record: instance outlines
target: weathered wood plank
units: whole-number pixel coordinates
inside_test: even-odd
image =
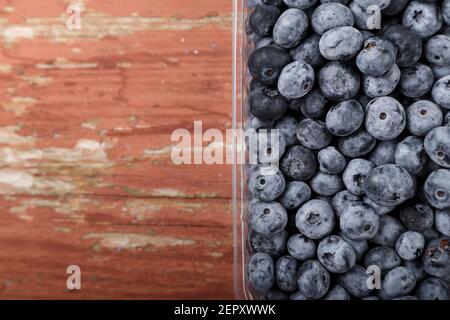
[[[0,0],[0,208],[0,243],[3,249],[0,253],[0,298],[232,298],[231,167],[224,165],[175,166],[170,159],[171,132],[178,128],[192,129],[194,120],[202,120],[204,128],[230,128],[231,100],[231,0],[199,0],[194,4],[180,0],[83,1],[82,28],[79,32],[65,29],[65,10],[70,2],[62,0],[54,1]],[[77,263],[82,269],[82,290],[76,293],[65,290],[65,267]]]

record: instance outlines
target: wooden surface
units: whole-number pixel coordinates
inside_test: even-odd
[[[175,166],[170,159],[170,133],[177,128],[192,129],[194,120],[202,120],[204,129],[231,127],[231,0],[89,0],[79,1],[57,0],[0,0],[0,298],[127,299],[205,298],[216,299],[232,298],[231,166]],[[79,265],[82,273],[82,290],[70,293],[66,288],[66,267],[73,264]],[[71,3],[82,3],[81,30],[68,30],[65,24],[67,7]]]

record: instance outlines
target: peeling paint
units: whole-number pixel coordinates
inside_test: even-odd
[[[7,74],[7,73],[11,73],[12,71],[12,66],[8,64],[0,64],[0,73]]]
[[[32,75],[34,76],[23,76],[21,77],[27,84],[35,86],[44,86],[49,84],[54,80],[50,77],[41,76],[37,75]]]
[[[152,235],[148,235],[128,233],[90,233],[82,237],[83,240],[94,239],[100,239],[99,246],[104,248],[120,250],[128,250],[146,247],[146,246],[161,247],[188,246],[196,244],[194,240],[186,239],[181,239],[173,237]]]
[[[0,127],[0,144],[5,145],[30,145],[34,143],[36,139],[32,136],[22,136],[17,133],[21,128],[21,127],[17,125],[12,125],[14,126],[8,126]]]
[[[2,103],[2,108],[6,111],[11,112],[18,116],[22,115],[26,112],[28,108],[34,105],[38,102],[35,98],[31,97],[13,97],[10,101]]]

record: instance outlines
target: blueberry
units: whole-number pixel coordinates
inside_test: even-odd
[[[332,207],[334,210],[337,216],[340,217],[345,208],[351,203],[354,202],[360,201],[360,198],[347,190],[346,190],[338,192],[333,198],[332,201]]]
[[[364,47],[362,51],[358,54],[356,58],[356,62],[357,66],[362,73],[366,75],[373,76],[380,76],[388,72],[393,66],[396,60],[397,50],[396,48],[390,41],[380,37],[373,37],[368,39],[364,43]]]
[[[363,8],[367,8],[373,5],[375,5],[382,10],[386,8],[390,5],[391,1],[397,1],[395,0],[354,0],[354,2]]]
[[[400,236],[405,230],[405,229],[401,222],[390,216],[386,215],[381,217],[378,230],[374,237],[371,241],[376,244],[381,245],[387,245],[393,247],[395,246],[397,240]]]
[[[419,63],[418,63],[413,66],[402,70],[402,74],[400,79],[399,86],[400,92],[407,97],[416,98],[423,96],[429,92],[433,86],[435,80],[433,71],[429,66]]]
[[[308,260],[301,265],[298,271],[298,279],[297,279],[299,291],[305,296],[309,299],[319,299],[323,297],[327,292],[329,288],[330,284],[330,278],[329,274],[325,268],[321,265],[319,261],[315,260]]]
[[[269,85],[276,85],[278,79],[284,67],[290,63],[291,59],[290,55],[283,50],[272,46],[267,46],[256,50],[250,55],[248,62],[248,66],[251,76],[264,84]]]
[[[378,246],[368,251],[364,259],[364,264],[367,269],[370,266],[375,265],[379,267],[382,272],[388,271],[396,267],[401,265],[401,259],[394,249],[388,246]]]
[[[277,120],[283,116],[287,109],[288,103],[286,99],[282,96],[278,90],[267,87],[254,90],[250,93],[249,100],[249,109],[252,114],[260,119],[264,121],[270,121]]]
[[[407,260],[413,260],[421,256],[425,246],[425,240],[422,234],[414,231],[407,231],[400,236],[396,243],[396,250],[398,254],[402,259]]]
[[[362,202],[353,202],[348,205],[343,211],[340,217],[340,227],[343,233],[346,237],[350,239],[359,241],[372,239],[375,235],[377,231],[379,226],[380,218],[370,206]]]
[[[350,271],[341,275],[337,278],[337,283],[346,289],[351,295],[355,297],[360,298],[370,295],[371,291],[368,287],[367,283],[369,275],[364,268],[356,264]]]
[[[250,259],[248,263],[248,267],[247,274],[250,285],[255,289],[259,291],[266,291],[270,289],[275,282],[274,271],[274,265],[273,261],[271,257],[265,253],[260,252],[254,254]]]
[[[283,70],[278,80],[278,89],[283,96],[289,99],[294,99],[302,97],[306,95],[313,87],[315,76],[314,69],[308,64],[302,61],[294,61],[286,66]]]
[[[348,164],[343,174],[343,181],[347,190],[351,192],[356,195],[363,195],[364,191],[363,187],[366,178],[374,167],[374,164],[367,160],[363,159],[352,159]]]
[[[286,143],[284,137],[276,130],[261,128],[256,131],[252,131],[246,132],[246,138],[248,138],[248,147],[249,163],[254,164],[271,165],[278,162],[283,155],[286,149]],[[270,172],[269,170],[265,170],[265,172]]]
[[[330,62],[322,67],[319,72],[318,81],[320,87],[325,97],[329,100],[337,102],[354,98],[358,93],[360,86],[360,75],[351,65],[341,62]]]
[[[351,298],[349,294],[344,288],[339,285],[334,285],[328,292],[326,295],[323,299],[324,300],[351,300]]]
[[[361,126],[364,120],[364,110],[360,103],[356,100],[347,100],[339,103],[333,106],[328,112],[326,116],[326,125],[330,133],[336,136],[346,136],[350,135],[358,130]]]
[[[391,212],[397,207],[395,206],[382,206],[374,202],[366,196],[363,197],[363,202],[367,204],[373,208],[376,214],[380,215],[381,216]]]
[[[274,287],[265,292],[265,293],[263,297],[263,300],[270,300],[277,301],[288,300],[289,296],[289,294],[277,288],[274,288]]]
[[[421,259],[417,259],[408,261],[407,260],[403,261],[403,266],[407,268],[412,271],[413,274],[416,281],[417,282],[421,281],[426,276]]]
[[[323,4],[316,8],[311,18],[311,25],[313,29],[317,34],[321,35],[328,31],[338,27],[347,26],[353,26],[354,22],[354,18],[351,10],[347,7],[339,3],[326,3],[328,4]]]
[[[439,79],[446,76],[450,75],[450,65],[443,66],[435,65],[430,65],[430,66],[432,69],[436,79]]]
[[[384,38],[388,39],[396,46],[397,50],[397,54],[396,63],[401,67],[408,67],[412,66],[418,62],[421,56],[422,52],[422,41],[419,35],[409,28],[399,24],[397,24],[387,28],[383,33]],[[393,4],[398,1],[392,1]]]
[[[431,240],[427,243],[424,253],[422,257],[425,272],[431,276],[440,277],[448,276],[450,272],[450,254],[449,237],[444,237]]]
[[[280,171],[277,171],[276,174],[267,174],[264,166],[259,166],[249,174],[248,182],[248,186],[249,190],[253,197],[263,201],[271,201],[277,199],[283,192],[285,188],[285,181],[284,177]]]
[[[302,9],[307,9],[315,5],[317,1],[318,0],[283,0],[286,5],[290,7]]]
[[[363,156],[367,154],[372,151],[376,144],[377,140],[372,136],[365,130],[361,128],[357,131],[349,136],[339,139],[338,144],[338,150],[346,156],[354,158]]]
[[[288,292],[293,292],[297,290],[297,279],[296,275],[297,271],[297,261],[293,257],[287,256],[283,256],[276,261],[275,274],[277,286],[282,290]]]
[[[416,294],[420,300],[449,300],[448,286],[442,279],[434,277],[428,277],[421,282],[418,286]]]
[[[314,241],[305,237],[301,234],[293,234],[289,239],[287,243],[287,249],[290,255],[291,256],[300,261],[304,261],[314,257],[316,253],[316,245]]]
[[[266,128],[267,129],[273,128],[274,124],[274,122],[270,121],[265,121],[258,118],[254,116],[250,115],[247,121],[245,129],[256,129],[254,130],[262,129]]]
[[[432,129],[426,136],[424,142],[425,149],[428,155],[434,162],[443,167],[450,168],[450,127],[446,126],[443,126]]]
[[[302,301],[309,300],[311,299],[309,299],[299,291],[298,291],[294,293],[289,296],[289,300],[297,300]]]
[[[277,122],[275,126],[276,129],[280,130],[280,134],[283,135],[284,139],[286,143],[286,146],[291,146],[297,144],[297,140],[295,131],[298,125],[298,121],[293,117],[289,116],[286,116],[277,121]]]
[[[402,140],[397,146],[395,154],[395,163],[400,166],[406,169],[412,174],[417,174],[423,169],[428,158],[424,149],[424,143],[422,138],[414,136],[409,136]]]
[[[364,240],[360,241],[353,240],[346,238],[344,234],[340,232],[339,236],[345,241],[351,245],[355,252],[356,256],[356,261],[360,261],[369,249],[368,241]]]
[[[321,149],[325,147],[330,143],[332,138],[325,124],[321,121],[315,121],[311,119],[307,118],[299,123],[297,130],[297,138],[300,143],[304,146],[308,148],[317,150]]]
[[[406,8],[403,14],[402,22],[404,26],[409,27],[413,30],[422,38],[427,38],[433,35],[438,32],[441,28],[443,24],[443,20],[440,9],[437,4],[433,3],[429,3],[418,1],[412,1]]]
[[[432,91],[432,96],[434,101],[443,108],[450,109],[450,75],[449,75],[439,79],[434,85]]]
[[[317,164],[315,156],[313,152],[309,149],[302,146],[291,146],[285,153],[280,163],[280,167],[282,171],[286,177],[292,180],[305,181],[311,178],[315,173],[317,168]]]
[[[273,37],[276,43],[282,47],[287,48],[292,48],[299,44],[301,40],[305,37],[308,27],[308,18],[306,14],[301,10],[296,8],[292,8],[287,10],[282,13],[275,25],[273,29]]]
[[[442,12],[443,18],[446,24],[450,26],[450,0],[444,0],[442,6]]]
[[[389,97],[380,97],[371,101],[366,107],[365,127],[372,136],[380,140],[390,140],[399,136],[406,126],[406,114],[403,107],[396,99]]]
[[[402,266],[398,266],[387,273],[382,282],[382,294],[389,298],[394,298],[406,295],[410,293],[416,285],[416,281],[412,272],[408,269]]]
[[[439,232],[448,237],[450,237],[450,209],[445,209],[447,210],[436,210],[435,216],[435,220],[436,228]]]
[[[300,111],[305,117],[313,119],[318,119],[324,114],[327,103],[327,101],[322,93],[319,88],[314,88],[316,89],[311,90],[307,95],[302,98],[291,100],[291,106],[295,106],[296,112]]]
[[[313,191],[317,194],[323,196],[333,196],[344,188],[344,185],[340,176],[338,175],[332,175],[320,172],[318,172],[310,181],[310,185]]]
[[[426,43],[425,48],[425,56],[428,61],[429,62],[436,65],[445,66],[450,64],[450,36],[446,35],[435,35]]]
[[[420,232],[424,231],[428,229],[432,228],[434,221],[434,212],[432,208],[422,203],[416,203],[415,205],[409,206],[401,209],[400,212],[399,217],[408,230]]]
[[[363,39],[361,33],[356,29],[352,27],[347,26],[343,26],[332,29],[324,33],[321,38],[319,44],[319,48],[321,53],[326,59],[331,60],[338,60],[336,61],[348,60],[355,56],[361,48],[363,43]]]
[[[268,36],[272,33],[273,28],[279,17],[281,13],[277,7],[270,5],[260,5],[255,8],[250,15],[249,20],[249,25],[252,31],[256,34],[263,37]]]
[[[253,201],[250,206],[250,212],[249,223],[251,228],[255,231],[265,236],[272,236],[282,231],[285,227],[287,223],[287,214],[285,209],[277,202],[267,202]]]
[[[430,131],[434,128],[441,126],[443,121],[443,114],[441,110],[437,105],[432,102],[428,100],[419,100],[411,105],[406,109],[407,123],[407,128],[410,133],[419,136],[424,136]]]
[[[317,155],[319,166],[320,171],[327,174],[338,174],[344,171],[346,167],[347,163],[345,157],[334,147],[330,146],[320,150]]]
[[[321,54],[319,48],[319,42],[321,37],[317,34],[313,34],[308,37],[302,41],[299,45],[295,47],[290,50],[290,54],[293,60],[298,61],[303,61],[315,68],[322,66],[325,62],[325,60]]]
[[[390,16],[394,16],[399,14],[404,10],[406,6],[409,2],[409,0],[391,0],[389,5],[385,8],[383,9],[382,13],[385,15]]]
[[[354,250],[352,246],[341,238],[337,236],[332,235],[325,238],[320,242],[317,251],[317,255],[319,260],[322,264],[329,272],[336,273],[344,273],[350,270],[355,264],[356,259],[356,255]]]
[[[304,235],[309,238],[314,239],[320,239],[331,233],[334,227],[335,223],[335,219],[333,210],[330,205],[326,202],[322,200],[311,200],[302,205],[297,213],[296,218],[296,225],[299,231]]]
[[[351,1],[348,6],[349,8],[352,12],[354,17],[355,25],[359,28],[365,30],[367,30],[371,28],[368,24],[368,22],[373,14],[373,10],[368,10],[367,7],[364,8],[358,4],[354,1]]]
[[[272,236],[264,236],[256,232],[252,231],[249,234],[249,244],[253,252],[263,252],[268,254],[273,257],[278,257],[284,254],[286,250],[286,244],[288,237],[288,231],[284,230]]]
[[[426,180],[424,186],[424,190],[425,196],[428,202],[434,207],[438,209],[443,209],[450,208],[450,170],[444,169],[439,169],[430,174]]]
[[[406,169],[397,165],[389,164],[377,167],[371,171],[369,175],[365,178],[364,190],[368,198],[375,202],[377,204],[384,206],[391,206],[398,205],[411,198],[415,195],[416,187],[416,182]]]
[[[398,84],[400,80],[401,74],[400,70],[395,63],[390,70],[386,74],[379,76],[370,76],[364,75],[362,81],[363,90],[368,97],[374,98],[388,95],[394,91]]]
[[[311,191],[310,187],[306,183],[298,181],[292,181],[287,184],[284,192],[280,198],[280,203],[287,209],[295,209],[299,207],[311,198]]]
[[[370,153],[369,160],[377,166],[379,166],[387,164],[394,164],[395,162],[394,156],[397,144],[397,140],[393,139],[395,140],[391,140],[383,141],[379,142],[374,150]]]

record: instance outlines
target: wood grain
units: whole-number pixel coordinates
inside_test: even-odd
[[[204,129],[231,127],[231,0],[181,0],[75,1],[53,0],[0,0],[0,246],[0,298],[110,299],[233,298],[232,283],[231,168],[225,165],[174,165],[170,159],[172,131],[178,128],[192,129],[194,120],[202,120]],[[81,30],[68,30],[65,25],[66,9],[71,2],[83,4]],[[66,267],[72,264],[80,265],[82,272],[82,288],[78,293],[66,290]]]

